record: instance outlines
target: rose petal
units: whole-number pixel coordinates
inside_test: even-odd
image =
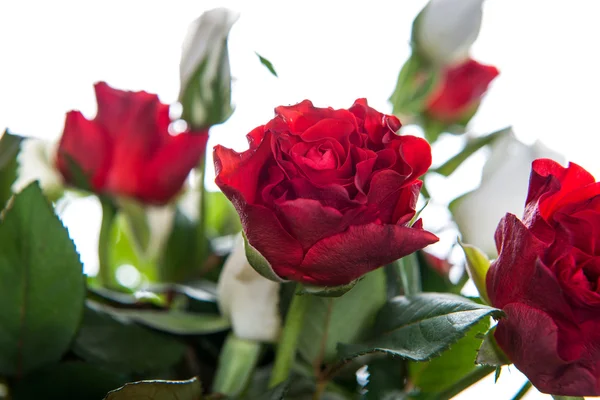
[[[67,112],[63,134],[60,140],[57,156],[57,166],[67,181],[73,178],[69,159],[76,163],[81,170],[89,177],[93,189],[100,192],[104,189],[106,178],[109,171],[112,154],[111,143],[110,139],[100,127],[95,123],[86,119],[80,112],[75,111]]]
[[[569,396],[592,396],[600,394],[595,364],[595,360],[588,365],[579,362],[571,363],[567,360],[562,359],[558,352],[561,345],[559,337],[564,334],[550,316],[537,309],[521,303],[507,304],[503,309],[507,316],[499,321],[495,334],[496,339],[499,345],[514,363],[517,368],[525,374],[538,390],[547,393]],[[578,331],[569,332],[569,340],[577,343],[578,347],[582,351],[581,335]]]
[[[351,226],[344,232],[324,239],[318,242],[307,252],[301,265],[294,268],[283,268],[278,271],[282,276],[303,282],[315,284],[322,286],[334,286],[346,284],[370,271],[400,258],[437,241],[437,237],[430,232],[396,225],[388,225],[366,224],[367,225]]]

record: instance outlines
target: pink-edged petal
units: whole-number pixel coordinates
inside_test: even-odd
[[[370,271],[414,252],[435,242],[439,239],[430,232],[396,225],[365,224],[357,226],[350,226],[345,232],[324,239],[318,242],[307,252],[301,265],[295,268],[281,270],[282,275],[292,279],[321,286],[334,286],[346,284]]]
[[[77,165],[89,179],[93,189],[101,192],[104,188],[105,182],[110,166],[112,155],[112,145],[110,139],[100,127],[94,122],[88,120],[78,111],[67,112],[63,134],[60,140],[57,155],[57,165],[62,174],[67,181],[73,181],[71,166],[69,159],[76,163]]]

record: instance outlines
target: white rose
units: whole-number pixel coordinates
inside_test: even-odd
[[[420,50],[431,60],[442,65],[446,65],[458,63],[468,58],[470,48],[479,35],[482,17],[482,6],[483,0],[430,0],[419,16],[416,25],[413,39]]]
[[[501,219],[507,213],[512,213],[519,216],[523,214],[532,162],[539,158],[550,158],[561,163],[565,162],[564,157],[548,148],[538,141],[531,146],[526,145],[516,139],[513,132],[497,140],[492,146],[492,153],[484,167],[480,186],[475,190],[460,197],[451,204],[451,211],[462,235],[464,242],[476,246],[491,257],[496,257],[497,253],[494,236],[497,226]]]
[[[217,8],[204,13],[190,25],[186,38],[183,44],[180,65],[180,92],[179,99],[183,106],[183,117],[194,128],[204,128],[224,121],[231,113],[231,77],[227,44],[227,38],[230,30],[240,15],[225,8]]]
[[[222,314],[230,318],[234,334],[239,338],[256,341],[273,342],[277,340],[281,326],[281,318],[279,314],[279,292],[280,284],[267,279],[260,275],[251,267],[246,258],[243,239],[240,233],[237,239],[233,250],[227,259],[221,273],[217,287],[219,306]]]
[[[50,199],[55,200],[60,197],[64,189],[64,185],[62,176],[56,167],[56,157],[58,146],[58,142],[52,142],[34,138],[25,138],[21,143],[20,151],[17,157],[18,166],[17,177],[12,186],[12,191],[15,193],[19,192],[32,182],[38,180],[43,191]]]

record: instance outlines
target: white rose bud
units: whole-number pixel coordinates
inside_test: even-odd
[[[241,234],[236,240],[234,249],[227,259],[221,273],[217,287],[219,306],[222,314],[231,319],[233,332],[238,338],[257,341],[272,342],[277,340],[281,326],[281,318],[279,314],[279,292],[280,284],[267,279],[260,275],[251,267],[246,258],[243,240]]]
[[[523,144],[511,133],[497,140],[492,146],[492,153],[484,167],[480,186],[475,190],[459,198],[450,207],[463,237],[463,242],[476,246],[492,258],[497,256],[494,234],[501,219],[507,213],[512,213],[518,216],[523,215],[532,163],[537,158],[549,158],[561,163],[565,162],[564,157],[546,147],[538,141],[531,146]]]
[[[52,142],[34,138],[27,138],[22,141],[19,153],[17,157],[18,166],[17,177],[12,186],[12,191],[16,193],[19,192],[32,182],[37,180],[40,184],[41,190],[52,200],[56,200],[61,196],[64,189],[63,179],[60,173],[56,167],[56,157],[58,146],[58,142]]]
[[[417,18],[413,32],[413,39],[418,49],[428,58],[435,63],[446,65],[459,63],[468,58],[470,48],[478,36],[480,30],[482,17],[482,6],[483,0],[430,0]]]
[[[190,25],[186,38],[183,44],[180,65],[180,91],[179,100],[183,106],[182,118],[194,129],[208,128],[213,125],[224,122],[232,113],[231,100],[231,77],[227,44],[227,38],[231,28],[238,18],[238,14],[224,8],[217,8],[204,13]]]

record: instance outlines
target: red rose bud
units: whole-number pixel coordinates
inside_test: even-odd
[[[499,257],[491,266],[487,275],[487,288],[492,305],[505,311],[507,318],[500,320],[495,335],[500,347],[539,390],[546,393],[568,396],[600,396],[600,244],[600,184],[584,169],[572,163],[566,169],[550,159],[537,159],[533,164],[523,222],[510,213],[505,216],[495,232]]]
[[[237,209],[249,244],[266,260],[277,277],[319,286],[335,286],[348,284],[370,271],[438,241],[436,236],[422,229],[420,220],[409,227],[422,183],[418,179],[431,165],[431,153],[429,145],[425,140],[411,136],[398,136],[395,132],[402,126],[396,117],[382,114],[368,106],[365,99],[358,99],[350,109],[315,108],[308,99],[294,106],[276,108],[274,119],[247,134],[250,148],[241,153],[219,146],[215,147],[216,182]],[[259,270],[255,257],[249,257],[249,261]]]
[[[442,79],[437,89],[433,91],[426,105],[426,114],[430,117],[439,121],[447,123],[454,123],[459,121],[472,112],[479,104],[489,85],[499,74],[499,72],[496,67],[481,64],[476,61],[470,59],[465,62],[457,66],[451,67],[444,71]]]
[[[60,140],[57,159],[57,166],[67,182],[76,185],[82,184],[73,167],[83,173],[90,189],[98,193],[132,197],[149,204],[163,204],[168,202],[181,188],[187,176],[204,154],[208,135],[207,131],[188,132],[172,135],[167,131],[171,121],[169,117],[169,106],[161,103],[156,95],[143,92],[128,92],[114,89],[103,82],[95,84],[95,89],[98,106],[97,116],[92,120],[88,120],[79,111],[72,111],[67,114],[63,135]]]

